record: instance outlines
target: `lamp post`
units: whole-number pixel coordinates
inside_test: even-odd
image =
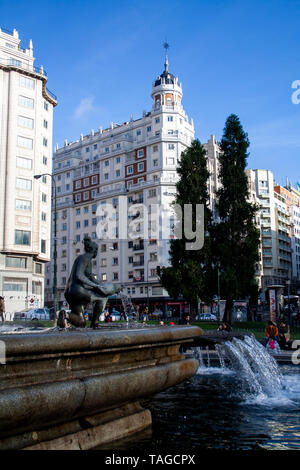
[[[57,211],[56,198],[57,194],[56,187],[56,182],[54,176],[49,173],[42,173],[44,174],[34,175],[34,179],[38,179],[44,176],[50,176],[52,180],[54,188],[54,238],[53,259],[54,263],[53,282],[53,288],[54,304],[55,318],[56,318],[58,306],[57,297]]]
[[[291,318],[290,301],[290,288],[291,282],[292,281],[288,280],[287,279],[286,284],[288,287],[288,313],[289,323],[291,326]]]
[[[151,261],[150,257],[147,261],[147,300],[148,314],[150,313],[149,302],[149,262]]]
[[[217,267],[217,276],[218,292],[218,319],[220,322],[220,266],[218,262]]]

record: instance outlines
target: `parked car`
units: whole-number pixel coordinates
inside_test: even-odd
[[[199,320],[202,321],[217,321],[217,317],[215,315],[208,313],[203,313],[199,315]]]
[[[14,314],[14,320],[25,320],[23,321],[32,320],[30,321],[37,320],[50,320],[50,310],[47,308],[28,308]]]
[[[114,309],[113,309],[111,314],[112,320],[113,321],[120,321],[120,312]],[[100,321],[104,321],[105,317],[105,315],[104,315],[106,310],[102,312],[99,318]]]

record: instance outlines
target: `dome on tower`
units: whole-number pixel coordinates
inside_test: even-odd
[[[155,88],[157,86],[160,86],[162,83],[167,84],[175,84],[175,76],[169,72],[168,67],[168,58],[166,55],[166,60],[164,66],[165,64],[165,69],[162,74],[158,76],[154,84]]]

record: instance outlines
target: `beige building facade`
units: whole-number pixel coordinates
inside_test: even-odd
[[[56,97],[46,88],[47,78],[46,73],[42,66],[36,66],[33,54],[33,45],[31,40],[27,49],[21,49],[21,41],[16,30],[12,32],[0,29],[0,178],[0,291],[5,300],[7,313],[11,314],[22,309],[33,306],[44,306],[44,265],[50,258],[51,194],[51,178],[46,176],[36,181],[33,175],[52,172],[52,134],[53,108],[57,103]]]

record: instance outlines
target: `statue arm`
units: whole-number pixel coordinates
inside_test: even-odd
[[[98,288],[99,286],[99,284],[97,282],[97,281],[91,279],[85,275],[85,272],[86,264],[85,260],[80,260],[77,267],[76,274],[76,279],[87,286],[94,288]]]

